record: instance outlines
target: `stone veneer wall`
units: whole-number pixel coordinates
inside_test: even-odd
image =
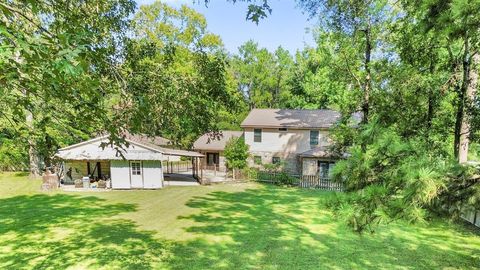
[[[284,164],[284,169],[290,173],[299,174],[301,173],[301,166],[300,161],[296,154],[291,153],[291,154],[278,153],[272,152],[265,152],[256,151],[254,152],[250,151],[250,156],[248,160],[249,167],[259,168],[263,167],[254,163],[254,156],[260,156],[262,159],[262,164],[272,164],[272,157],[279,157]]]

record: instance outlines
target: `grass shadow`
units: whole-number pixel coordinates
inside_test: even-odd
[[[137,224],[129,220],[114,218],[119,214],[137,210],[134,204],[110,204],[104,200],[93,196],[85,197],[61,194],[49,195],[42,194],[31,196],[17,196],[0,200],[0,269],[64,269],[69,267],[80,268],[151,269],[168,255],[168,243],[155,239],[151,232],[137,230]]]
[[[215,190],[200,196],[190,197],[186,204],[189,208],[185,215],[179,217],[176,224],[194,237],[184,240],[179,237],[167,241],[155,237],[163,227],[156,227],[154,231],[140,230],[136,222],[141,222],[134,214],[143,214],[142,218],[163,217],[161,212],[148,212],[131,203],[114,203],[99,196],[83,196],[58,193],[16,196],[0,199],[0,269],[63,269],[67,268],[108,269],[333,269],[477,269],[480,264],[480,239],[470,231],[441,222],[434,222],[427,226],[414,226],[398,223],[379,229],[376,234],[359,236],[336,220],[331,212],[325,208],[325,201],[330,193],[272,186],[255,186],[255,188],[232,192],[221,191],[221,187],[198,187]],[[148,192],[145,200],[150,210],[155,208],[157,197],[159,193]],[[128,196],[122,196],[121,201],[129,201]],[[129,216],[134,220],[118,217]]]
[[[181,269],[318,269],[435,269],[446,267],[466,269],[474,269],[480,265],[479,247],[463,243],[472,235],[463,236],[451,229],[439,227],[434,223],[431,228],[424,228],[399,224],[383,228],[375,235],[357,235],[334,219],[331,212],[324,208],[325,198],[321,193],[289,188],[264,187],[235,193],[221,192],[213,192],[205,196],[196,197],[188,202],[188,206],[199,210],[199,213],[179,218],[193,220],[196,225],[185,230],[205,237],[176,246],[174,253],[189,255],[190,260],[184,260],[176,255],[171,263],[174,268]]]

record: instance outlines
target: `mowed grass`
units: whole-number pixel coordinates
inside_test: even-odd
[[[115,191],[99,193],[61,192],[39,192],[40,181],[30,180],[24,175],[0,174],[0,269],[480,269],[480,236],[477,230],[463,225],[453,224],[437,220],[425,225],[412,225],[397,223],[382,227],[374,234],[359,235],[354,233],[324,207],[324,201],[328,194],[324,192],[260,185],[252,183],[193,187],[173,187],[152,191]]]

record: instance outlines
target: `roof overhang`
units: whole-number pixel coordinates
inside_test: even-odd
[[[348,157],[346,153],[340,154],[333,152],[328,149],[328,147],[317,147],[298,154],[299,157],[306,158],[323,158],[336,159]]]
[[[103,148],[99,146],[97,149],[93,150],[79,152],[75,152],[76,148],[100,141],[107,139],[109,135],[105,135],[89,140],[59,149],[54,156],[55,157],[65,160],[163,160],[165,159],[163,155],[182,156],[189,157],[203,157],[204,155],[200,153],[191,151],[172,149],[141,143],[128,139],[124,140],[130,145],[124,149],[116,149],[108,145]]]

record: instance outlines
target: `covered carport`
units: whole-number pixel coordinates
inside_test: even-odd
[[[163,165],[164,169],[164,180],[166,186],[184,186],[197,185],[201,184],[202,174],[202,169],[200,165],[200,158],[204,158],[204,155],[200,153],[192,151],[182,150],[176,149],[162,148],[162,151],[165,157],[166,156],[189,158],[189,160],[177,161],[172,162],[167,159],[165,160]]]

